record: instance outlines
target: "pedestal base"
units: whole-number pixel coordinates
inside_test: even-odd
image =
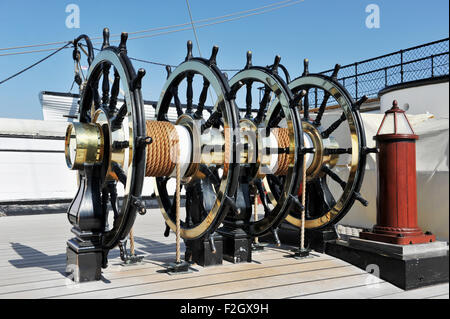
[[[80,241],[74,238],[67,242],[66,259],[66,272],[69,278],[76,282],[83,282],[99,280],[101,279],[102,258],[103,256],[101,249],[92,245]]]
[[[375,241],[388,243],[400,245],[419,244],[427,243],[435,241],[436,239],[435,235],[429,234],[423,234],[411,236],[406,235],[402,237],[402,234],[390,234],[371,232],[360,232],[360,238]]]
[[[327,242],[331,242],[337,239],[338,237],[334,227],[327,228],[316,230],[305,230],[305,246],[309,249],[314,250],[321,253],[325,253]],[[300,242],[300,229],[286,222],[284,222],[278,227],[278,232],[281,243],[294,246],[299,248]],[[271,237],[267,235],[262,240],[266,241],[270,241]]]
[[[186,241],[186,245],[185,260],[189,262],[191,261],[199,265],[204,267],[218,265],[222,265],[223,255],[223,240],[221,235],[215,233],[211,236],[214,241],[214,246],[213,248],[209,239],[210,238],[200,238],[196,240],[192,240]]]
[[[245,233],[242,229],[231,229],[223,227],[217,232],[223,236],[223,259],[233,263],[248,262],[252,262],[252,238]]]
[[[389,282],[405,290],[446,282],[449,280],[449,257],[447,244],[443,242],[436,242],[427,244],[413,245],[398,245],[372,241],[356,238],[350,238],[348,242],[338,240],[333,243],[328,243],[326,247],[326,253],[333,256],[348,262],[364,270],[376,270],[380,278]]]

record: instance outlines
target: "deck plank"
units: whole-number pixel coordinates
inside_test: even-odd
[[[191,273],[171,276],[162,272],[164,263],[175,260],[175,239],[173,233],[167,238],[163,236],[164,222],[158,210],[150,210],[146,216],[138,216],[134,229],[136,252],[145,256],[143,264],[125,267],[121,265],[118,248],[110,252],[109,267],[103,270],[101,281],[85,283],[74,283],[65,276],[65,257],[66,241],[73,236],[65,214],[0,217],[0,299],[9,298],[230,298],[234,299],[253,298],[374,298],[378,297],[397,298],[448,298],[448,284],[424,288],[420,290],[406,292],[343,261],[327,255],[316,253],[314,257],[301,260],[285,257],[290,254],[289,247],[276,247],[271,245],[261,252],[255,252],[251,263],[232,264],[224,261],[223,265],[203,268],[197,265],[192,266],[196,271]]]
[[[377,297],[376,299],[424,299],[430,297],[438,296],[440,295],[449,294],[449,286],[448,282],[443,284],[435,285],[427,287],[420,288],[407,291],[403,291],[393,294],[384,294]]]
[[[128,266],[126,267],[118,265],[119,260],[117,260],[115,265],[109,267],[103,273],[104,280],[115,280],[114,284],[107,287],[112,288],[118,286],[131,284],[125,280],[140,277],[132,282],[135,284],[145,283],[145,279],[153,276],[157,270],[163,269],[162,262],[154,262],[149,260],[145,260],[145,265]],[[69,285],[77,285],[64,277],[59,276],[59,280],[55,278],[49,281],[45,281],[18,283],[14,285],[0,286],[0,297],[7,293],[12,297],[14,292],[23,292],[29,290],[44,289],[48,290],[41,294],[41,297],[52,296],[59,292],[53,290],[49,291],[50,288],[60,288]],[[263,265],[255,263],[248,266],[255,269],[266,269],[274,266],[281,267],[292,263],[292,259],[283,258],[281,261],[279,256],[277,258],[267,259]],[[248,268],[243,265],[239,267],[235,267],[229,264],[228,267],[222,266],[208,269],[208,274],[221,273],[231,273]],[[80,285],[82,286],[77,292],[89,291],[89,289],[96,289],[98,285],[90,285],[90,283]],[[22,298],[27,298],[32,291],[28,291],[26,294],[20,294]],[[191,275],[198,277],[202,275],[204,271],[200,271]],[[194,266],[192,268],[202,269],[202,267]],[[324,256],[321,260],[328,260]]]
[[[400,292],[404,291],[403,290],[392,285],[375,277],[371,278],[368,276],[364,276],[360,282],[344,282],[342,286],[336,286],[331,288],[327,287],[324,287],[323,291],[311,292],[307,294],[294,297],[294,299],[366,299],[383,294],[390,294]]]
[[[282,263],[278,260],[274,260],[273,262],[262,265],[256,264],[248,264],[230,265],[203,269],[197,272],[172,276],[164,273],[155,273],[151,275],[133,279],[128,279],[122,282],[115,281],[105,289],[99,289],[96,285],[80,287],[76,295],[62,296],[66,298],[121,298],[133,295],[180,289],[188,287],[195,287],[206,283],[210,286],[227,281],[243,280],[249,278],[259,278],[266,277],[276,268],[288,273],[298,270],[299,266],[306,270],[318,267],[330,267],[330,260],[319,261],[322,266],[318,266],[319,262],[311,263],[295,263],[290,260],[286,260]],[[56,290],[56,295],[63,295],[60,291]]]

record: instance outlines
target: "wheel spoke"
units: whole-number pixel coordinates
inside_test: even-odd
[[[189,72],[186,77],[187,83],[186,96],[187,102],[187,106],[186,113],[190,114],[191,112],[192,114],[193,102],[193,85],[192,87],[194,74],[195,73]]]
[[[323,192],[323,198],[326,210],[329,211],[336,203],[335,199],[328,186],[325,177],[322,177],[320,180],[321,188]]]
[[[265,215],[265,216],[270,213],[271,210],[270,209],[268,206],[268,202],[267,195],[265,194],[261,179],[257,178],[254,181],[254,183],[258,191],[258,194],[259,196],[264,209]]]
[[[251,119],[252,117],[252,86],[253,82],[249,80],[246,84],[246,111],[245,118],[247,119]]]
[[[221,111],[219,110],[217,110],[213,112],[208,119],[203,125],[202,123],[201,130],[202,132],[207,129],[214,125],[218,125],[217,124],[220,119],[222,115]]]
[[[172,198],[173,198],[171,207],[170,208],[170,212],[171,216],[175,217],[176,213],[176,195],[177,191],[175,186],[175,190]],[[180,183],[180,191],[181,193],[182,186]]]
[[[322,171],[323,171],[341,186],[342,189],[344,190],[347,184],[347,183],[342,180],[338,175],[331,171],[328,167],[324,166],[322,167]],[[364,199],[360,193],[355,191],[353,191],[352,196],[362,204],[362,205],[367,206],[368,206],[368,201]]]
[[[116,183],[114,182],[109,182],[107,185],[107,189],[109,194],[110,204],[111,202],[111,207],[113,211],[114,215],[114,216],[116,219],[118,215],[117,202],[117,192]]]
[[[322,166],[322,171],[325,173],[332,179],[340,185],[343,190],[344,190],[347,184],[347,183],[342,180],[339,176],[326,166]]]
[[[329,98],[332,95],[328,92],[324,92],[324,97],[320,106],[316,117],[313,123],[315,126],[319,126],[321,125],[321,121],[327,105]]]
[[[268,180],[271,185],[271,190],[274,195],[274,196],[276,199],[280,198],[281,195],[283,190],[283,183],[278,176],[277,176],[270,174],[271,175],[267,175]]]
[[[273,128],[277,126],[279,124],[283,117],[283,111],[281,110],[281,106],[279,103],[275,108],[273,113],[271,113],[276,115],[270,119],[268,124],[268,128]]]
[[[113,118],[111,121],[111,126],[113,131],[120,129],[122,125],[122,123],[124,119],[127,114],[127,108],[126,101],[120,108],[118,112]]]
[[[98,89],[98,84],[99,84],[96,80],[91,86],[92,93],[93,95],[93,100],[96,111],[100,106],[100,99]]]
[[[109,83],[109,73],[111,66],[110,64],[106,63],[104,63],[102,67],[103,78],[102,87],[102,105],[106,106],[107,104],[108,106],[109,98],[109,92],[110,88]]]
[[[327,138],[343,123],[346,119],[346,117],[344,113],[342,113],[339,119],[332,123],[329,128],[328,128],[320,134],[323,138]]]
[[[303,107],[303,116],[304,120],[309,120],[309,89],[307,89],[306,92],[306,94],[304,98]]]
[[[266,85],[265,84],[264,90],[264,94],[262,99],[260,103],[259,109],[255,118],[255,124],[260,124],[264,117],[267,105],[270,100],[271,91],[269,87]]]
[[[205,164],[201,164],[199,167],[200,173],[201,171],[204,175],[205,174],[209,181],[210,181],[215,185],[216,189],[219,184],[220,186],[220,180]]]
[[[326,179],[322,178],[320,179],[315,179],[307,183],[306,190],[306,196],[305,207],[308,218],[314,218],[318,216],[321,216],[330,210],[336,203],[334,198],[326,183]]]
[[[127,177],[123,170],[122,169],[117,163],[113,163],[112,165],[112,169],[113,171],[116,175],[119,181],[125,186],[127,181]]]
[[[177,115],[180,116],[183,114],[183,110],[182,109],[180,100],[178,96],[178,87],[173,87],[172,92],[174,100],[175,107],[177,112]]]
[[[114,71],[114,79],[111,90],[111,94],[109,102],[109,112],[112,116],[116,110],[117,103],[117,99],[119,94],[120,88],[120,78],[119,74],[115,68]]]
[[[348,154],[352,154],[352,148],[326,148],[324,149],[324,153],[325,157],[327,155]]]
[[[196,112],[194,113],[194,117],[198,119],[202,118],[204,106],[207,98],[208,90],[210,84],[208,80],[204,77],[203,82],[203,87],[200,95],[198,104]]]

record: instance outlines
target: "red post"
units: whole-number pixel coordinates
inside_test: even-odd
[[[416,157],[415,142],[418,138],[414,133],[408,121],[404,111],[398,108],[397,101],[393,102],[393,107],[387,111],[375,138],[379,152],[377,156],[377,223],[373,228],[373,232],[361,232],[359,238],[402,245],[423,243],[435,241],[435,235],[424,234],[418,226],[417,217]]]

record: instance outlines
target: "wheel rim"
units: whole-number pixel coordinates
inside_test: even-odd
[[[99,125],[105,138],[102,162],[94,168],[96,176],[100,180],[99,189],[93,192],[100,191],[101,205],[102,216],[98,216],[100,222],[96,227],[102,234],[102,246],[105,251],[112,249],[128,234],[134,222],[136,215],[136,208],[133,204],[134,200],[139,197],[142,189],[145,166],[145,153],[136,145],[137,137],[144,136],[143,101],[140,88],[131,86],[136,74],[126,52],[115,47],[106,47],[99,52],[90,66],[87,76],[87,81],[81,96],[79,122]],[[115,215],[111,227],[105,228],[108,224],[108,217],[109,213],[108,200]],[[123,121],[116,120],[117,128],[113,128],[113,122],[120,112],[124,115]],[[114,70],[114,81],[111,87],[109,84],[109,73]],[[124,93],[123,102],[117,100],[121,86]],[[123,184],[123,192],[117,191],[117,184]],[[117,142],[124,143],[120,149],[115,149]],[[121,206],[117,199],[117,195],[123,197]],[[117,104],[123,105],[120,109],[116,108]],[[85,174],[80,170],[80,176]],[[99,87],[103,93],[99,93]]]
[[[309,91],[318,89],[323,91],[323,100],[331,98],[338,104],[341,116],[345,116],[345,121],[338,120],[332,123],[331,127],[321,127],[320,118],[318,123],[310,119],[302,118],[302,125],[305,129],[305,133],[317,132],[321,135],[325,134],[326,138],[321,137],[323,142],[329,140],[342,123],[346,122],[348,129],[347,133],[350,140],[350,158],[347,164],[338,164],[345,151],[342,145],[331,147],[333,152],[344,152],[340,154],[333,154],[335,162],[327,161],[319,162],[314,174],[310,171],[312,175],[307,177],[307,197],[312,197],[311,192],[321,193],[316,198],[322,197],[324,204],[308,208],[307,202],[305,228],[310,229],[322,228],[335,223],[344,217],[351,207],[356,199],[361,199],[359,193],[364,173],[366,157],[363,152],[366,145],[364,130],[358,109],[350,94],[334,79],[322,75],[310,74],[294,80],[288,85],[294,93],[304,90]],[[301,226],[300,213],[291,211],[286,218],[288,222],[298,227]],[[334,189],[341,188],[341,194],[337,200],[328,185],[335,182]],[[345,175],[343,171],[338,172],[338,167],[348,166],[347,178],[342,179],[339,175]],[[323,158],[323,152],[328,153],[326,146],[322,145],[320,150],[316,150],[316,155]],[[322,115],[327,112],[324,108],[320,117],[323,121]],[[316,114],[321,112],[319,107]],[[303,192],[299,188],[299,193]],[[337,125],[336,129],[333,124]]]
[[[215,64],[207,60],[199,58],[192,58],[178,66],[169,76],[164,86],[156,108],[156,120],[161,121],[168,121],[168,112],[171,101],[174,100],[178,117],[177,124],[192,123],[197,123],[198,127],[207,122],[191,108],[194,98],[198,96],[194,92],[193,86],[189,89],[189,76],[202,78],[210,84],[204,90],[214,92],[217,99],[210,116],[215,118],[215,114],[220,114],[218,121],[222,120],[222,124],[218,129],[224,136],[224,155],[227,159],[220,167],[193,162],[188,170],[193,175],[200,170],[206,170],[206,177],[202,179],[197,177],[189,178],[182,180],[187,192],[193,192],[197,195],[202,194],[204,200],[200,203],[186,203],[186,219],[181,221],[180,234],[182,238],[192,240],[210,234],[220,225],[229,209],[229,201],[236,191],[239,166],[236,162],[236,144],[239,138],[235,131],[238,126],[234,100],[229,97],[229,87],[226,80]],[[176,225],[174,205],[174,200],[170,201],[167,189],[167,178],[159,177],[153,178],[155,187],[155,194],[158,200],[161,211],[166,223],[172,230],[176,231]],[[186,95],[187,100],[185,112],[180,113],[181,105],[177,105],[178,93],[178,88],[185,78],[187,82]],[[214,179],[220,170],[219,183]],[[200,154],[194,150],[193,155],[199,162],[199,157],[194,154]],[[191,210],[189,205],[202,205],[203,207],[198,206]],[[200,97],[205,103],[206,97]],[[193,138],[195,148],[196,138]],[[209,195],[209,201],[205,198]],[[190,127],[192,135],[192,124]]]
[[[245,69],[236,74],[230,81],[231,90],[235,92],[244,87],[248,88],[246,99],[248,105],[251,105],[251,97],[248,96],[252,86],[256,83],[264,86],[265,90],[264,96],[260,103],[260,108],[254,118],[250,117],[249,106],[245,117],[242,121],[252,121],[261,128],[263,127],[270,128],[271,121],[278,113],[282,114],[285,126],[289,133],[289,166],[283,182],[281,197],[278,202],[272,202],[273,208],[264,205],[265,214],[263,218],[258,220],[250,220],[250,216],[247,217],[242,227],[244,231],[252,236],[260,236],[277,227],[284,219],[288,212],[289,200],[289,196],[293,194],[300,183],[301,177],[299,173],[299,167],[302,167],[303,157],[298,153],[303,144],[298,110],[292,107],[293,97],[287,85],[278,75],[267,68],[253,66]],[[265,180],[268,178],[258,174],[260,171],[262,152],[261,147],[258,151],[258,159],[252,170],[255,174],[251,182],[255,185],[261,182],[261,178]],[[265,195],[261,188],[258,192],[262,202],[265,203]],[[274,96],[272,100],[264,100],[269,91]],[[271,193],[270,186],[264,183],[267,193]],[[268,109],[265,118],[262,115],[268,105]],[[269,174],[273,178],[278,178]],[[258,142],[259,146],[263,144]]]

